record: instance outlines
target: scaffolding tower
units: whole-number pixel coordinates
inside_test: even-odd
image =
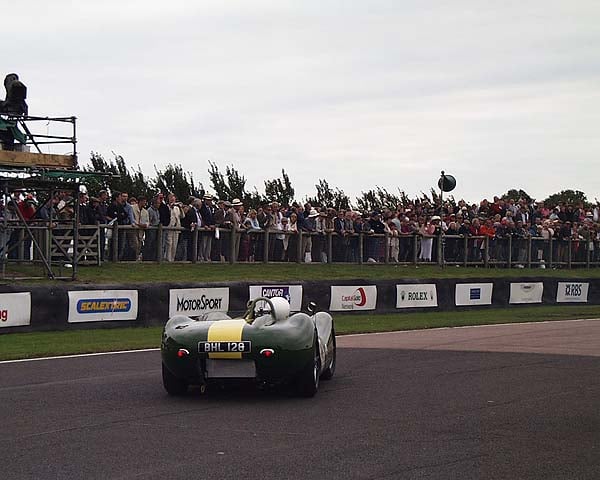
[[[0,149],[0,194],[2,198],[3,220],[0,224],[0,277],[7,280],[7,264],[10,259],[11,249],[18,248],[23,249],[23,242],[29,249],[29,240],[34,253],[29,259],[34,263],[43,264],[45,276],[22,276],[17,279],[47,278],[76,280],[79,258],[79,207],[78,196],[81,186],[93,179],[101,181],[111,175],[99,172],[86,172],[78,170],[76,146],[76,117],[41,117],[18,115],[0,114],[0,133],[2,133],[2,149]],[[66,226],[72,233],[72,250],[57,240],[57,235],[53,235],[53,229],[56,225],[56,218],[50,218],[34,226],[27,221],[18,207],[14,195],[22,192],[34,193],[38,201],[38,209],[53,198],[59,192],[71,192],[73,200],[73,217]],[[69,153],[42,153],[41,145],[51,146],[67,146]],[[67,127],[68,131],[64,134],[50,135],[50,125],[57,125],[59,130]],[[15,243],[9,246],[9,238],[14,237],[16,231],[20,236],[21,244]],[[8,208],[17,218],[9,223]],[[39,133],[39,127],[46,128],[46,132]],[[68,269],[69,275],[61,274]],[[59,253],[54,256],[51,251]]]

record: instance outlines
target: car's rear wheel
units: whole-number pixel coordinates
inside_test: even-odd
[[[332,337],[333,349],[331,355],[331,359],[328,366],[326,367],[321,376],[321,379],[326,380],[330,380],[334,376],[336,365],[336,345],[335,330],[332,324],[332,333],[331,331]]]
[[[162,372],[163,384],[165,389],[169,395],[180,396],[186,394],[188,389],[188,383],[184,380],[179,378],[172,374],[164,364],[162,364]]]
[[[307,397],[312,397],[316,394],[319,385],[320,369],[320,360],[317,341],[316,332],[315,333],[315,343],[313,346],[313,361],[308,364],[302,371],[298,377],[297,382],[297,391],[300,396]]]

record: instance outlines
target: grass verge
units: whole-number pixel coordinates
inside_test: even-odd
[[[600,306],[538,306],[499,309],[439,312],[368,315],[335,315],[337,334],[361,333],[489,324],[529,322],[583,318],[600,318]],[[156,348],[160,346],[161,327],[142,328],[92,329],[57,332],[16,333],[0,335],[0,360],[9,360],[26,358],[149,348]]]
[[[90,266],[78,268],[78,282],[100,284],[106,283],[131,284],[162,282],[277,281],[323,280],[346,279],[387,280],[410,278],[502,278],[529,277],[596,278],[600,276],[600,268],[558,269],[519,269],[460,267],[449,266],[443,269],[437,266],[425,265],[399,265],[367,264],[363,265],[343,264],[240,264],[232,265],[221,263],[178,264],[168,263],[157,264],[139,263],[107,263],[99,267]],[[20,284],[33,283],[55,283],[50,280],[18,280],[19,277],[32,276],[45,276],[44,271],[37,266],[25,265],[10,265],[7,269],[5,283],[13,283],[15,278]],[[63,269],[54,273],[59,275],[71,275],[70,269]]]

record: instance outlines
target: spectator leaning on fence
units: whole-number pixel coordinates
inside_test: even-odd
[[[128,217],[123,204],[123,197],[121,192],[114,192],[110,206],[108,207],[107,214],[111,224],[115,224],[119,226],[126,225],[128,221]],[[122,260],[122,255],[125,245],[125,233],[123,229],[119,229],[117,235],[113,234],[111,237],[109,244],[109,249],[111,256],[116,252],[117,258],[113,257],[113,261]],[[117,243],[116,248],[114,247],[116,241]]]
[[[200,213],[203,225],[203,229],[200,234],[199,260],[205,262],[210,262],[212,259],[212,243],[215,233],[215,222],[214,215],[216,210],[213,204],[213,196],[206,192],[203,197]]]
[[[184,239],[187,243],[187,260],[191,261],[195,261],[199,259],[200,239],[198,236],[194,241],[195,232],[203,228],[204,224],[200,211],[202,206],[202,201],[197,198],[192,200],[191,206],[187,211],[184,217],[181,221],[181,226],[185,229],[184,234]]]
[[[166,236],[166,247],[164,260],[172,263],[175,259],[180,232],[178,229],[181,228],[181,221],[184,215],[181,207],[181,203],[178,202],[175,194],[169,192],[167,204],[169,211],[169,223],[168,225],[169,229]]]
[[[282,216],[281,217],[276,225],[276,231],[282,233],[276,233],[272,257],[274,261],[283,261],[285,258],[288,242],[288,236],[284,233],[288,232],[288,226],[289,218]]]
[[[139,196],[136,205],[132,203],[133,213],[135,223],[134,225],[136,229],[134,232],[136,236],[134,255],[135,260],[142,259],[140,257],[145,239],[146,230],[150,224],[149,217],[149,213],[146,207],[147,205],[147,200],[145,196]]]
[[[241,237],[240,233],[244,216],[244,206],[242,201],[235,197],[232,202],[229,204],[230,206],[225,217],[225,224],[228,224],[231,229],[235,232],[232,239],[234,245],[230,245],[231,251],[233,255],[233,260],[237,261],[239,257],[240,245]]]
[[[152,199],[152,203],[147,210],[148,214],[148,228],[145,234],[144,239],[143,252],[142,259],[145,261],[155,261],[159,258],[157,257],[158,245],[158,227],[160,223],[160,214],[159,210],[160,206],[160,200],[157,195]]]

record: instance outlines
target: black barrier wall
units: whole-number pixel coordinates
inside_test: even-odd
[[[329,310],[333,313],[379,313],[463,310],[478,308],[511,308],[520,304],[537,305],[600,304],[600,279],[496,278],[483,278],[473,279],[414,279],[388,280],[375,282],[360,280],[299,282],[285,285],[279,282],[188,283],[165,283],[140,285],[134,289],[117,284],[97,286],[82,285],[38,286],[1,286],[0,291],[0,334],[20,332],[163,325],[175,308],[186,309],[175,312],[196,316],[212,309],[226,310],[233,315],[244,312],[252,289],[255,296],[286,296],[292,305],[292,310],[305,309],[308,302],[315,301],[321,310]]]

